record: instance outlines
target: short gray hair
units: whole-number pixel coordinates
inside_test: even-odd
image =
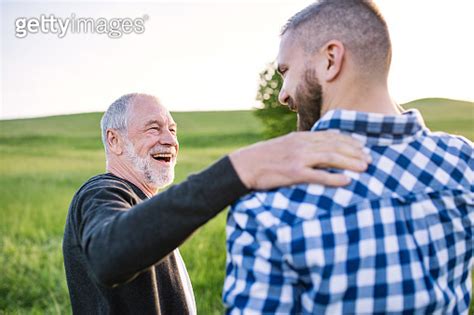
[[[107,139],[107,129],[115,129],[124,134],[127,130],[129,108],[132,103],[134,98],[139,94],[137,93],[131,93],[122,96],[113,102],[108,108],[104,114],[100,122],[101,132],[102,141],[106,152],[108,152]]]

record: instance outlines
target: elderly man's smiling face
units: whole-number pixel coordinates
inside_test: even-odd
[[[148,96],[138,96],[134,99],[128,114],[127,129],[127,136],[124,140],[124,157],[136,172],[138,177],[145,184],[154,188],[160,188],[169,184],[174,180],[174,169],[179,148],[177,137],[177,126],[168,110],[158,102],[156,98]]]

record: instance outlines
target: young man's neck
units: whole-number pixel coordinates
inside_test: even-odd
[[[332,90],[328,97],[325,96],[323,107],[323,112],[335,109],[342,109],[389,115],[397,115],[401,114],[399,107],[391,98],[386,84],[374,85],[370,86],[366,85],[351,84],[353,85],[348,85],[344,88],[336,89]]]
[[[155,195],[158,191],[158,189],[149,186],[143,183],[143,182],[139,177],[134,170],[129,167],[128,166],[116,163],[110,163],[110,160],[107,164],[106,171],[116,176],[124,179],[130,182],[139,188],[146,196],[150,198]]]

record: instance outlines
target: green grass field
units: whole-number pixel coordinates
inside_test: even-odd
[[[90,177],[104,171],[104,156],[100,140],[99,123],[101,113],[92,113],[31,119],[0,121],[0,267],[0,314],[55,314],[71,313],[62,260],[61,243],[65,219],[70,201],[77,188]],[[180,154],[176,171],[178,183],[191,173],[206,167],[214,160],[238,147],[262,140],[260,123],[249,110],[228,112],[197,112],[172,114],[179,125]],[[224,274],[225,253],[224,212],[191,237],[181,249],[191,277],[200,314],[222,314],[222,309],[220,297]],[[404,107],[418,107],[424,115],[427,125],[433,130],[439,130],[462,135],[474,141],[474,104],[449,100],[425,99]]]

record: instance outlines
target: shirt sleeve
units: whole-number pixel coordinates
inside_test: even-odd
[[[226,230],[227,242],[226,276],[223,293],[223,300],[227,314],[256,314],[295,313],[300,312],[298,304],[300,296],[297,284],[298,277],[285,260],[286,256],[283,249],[278,246],[277,228],[280,224],[279,219],[271,214],[272,209],[262,203],[265,193],[253,193],[241,199],[234,205],[229,213]]]
[[[134,205],[132,194],[125,183],[112,185],[96,184],[80,192],[77,203],[79,211],[76,223],[79,242],[98,282],[104,285],[111,286],[130,281],[142,271],[155,264],[170,253],[197,229],[238,198],[248,192],[240,180],[229,159],[225,157],[200,173],[190,176],[186,181],[172,187],[148,200]]]

